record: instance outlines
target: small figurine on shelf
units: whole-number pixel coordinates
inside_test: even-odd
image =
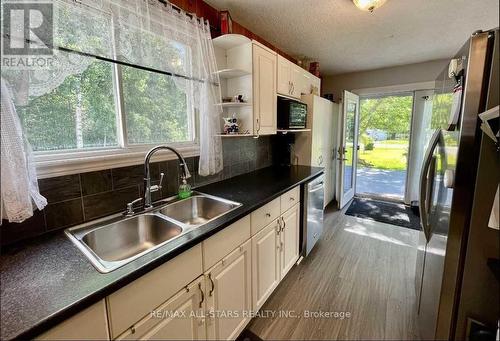
[[[223,118],[224,122],[224,133],[227,134],[237,134],[239,133],[239,129],[238,120],[235,113],[234,112],[232,117],[227,117]]]
[[[246,103],[246,100],[244,95],[240,94],[235,96],[234,96],[232,101],[236,103]]]

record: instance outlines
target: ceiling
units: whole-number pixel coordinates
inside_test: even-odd
[[[476,30],[499,27],[499,0],[388,0],[385,5],[371,13],[358,10],[350,0],[204,0],[218,9],[228,9],[233,19],[279,48],[293,56],[306,56],[320,62],[321,71],[324,76],[421,62],[452,57],[465,42],[470,34]]]

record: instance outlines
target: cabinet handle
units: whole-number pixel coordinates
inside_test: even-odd
[[[200,289],[201,299],[199,303],[199,308],[202,308],[204,300],[205,300],[204,292],[203,292],[201,283],[198,284],[199,291]]]
[[[211,290],[209,292],[209,296],[211,297],[213,295],[214,287],[215,286],[212,278],[211,273],[209,273],[208,277],[211,283]]]
[[[257,127],[256,132],[257,130],[257,135],[259,134],[260,128],[260,123],[259,118],[256,118],[256,123]]]
[[[290,197],[289,200],[291,201],[295,201],[295,198],[294,197]]]
[[[271,214],[269,213],[264,214],[267,216],[265,217],[271,217]]]
[[[135,326],[132,326],[130,329],[131,334],[135,334],[136,331]]]
[[[276,231],[279,236],[281,229],[281,222],[279,217],[277,220],[278,225]]]
[[[281,217],[283,224],[281,227],[281,232],[283,232],[286,226],[286,223],[283,217]]]

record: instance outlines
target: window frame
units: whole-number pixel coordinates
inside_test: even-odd
[[[136,144],[129,144],[127,139],[126,112],[123,97],[123,79],[121,75],[121,65],[113,62],[113,81],[116,121],[117,147],[101,147],[81,149],[43,151],[33,152],[38,178],[45,178],[107,169],[141,164],[144,160],[146,152],[160,143]],[[164,143],[175,148],[185,157],[199,156],[200,152],[199,143],[199,115],[188,97],[187,114],[191,116],[188,120],[188,127],[192,140],[188,141]],[[172,152],[158,154],[153,160],[157,161],[163,161],[177,158]]]

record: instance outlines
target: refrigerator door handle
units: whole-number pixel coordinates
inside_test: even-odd
[[[429,225],[428,220],[428,209],[430,206],[428,201],[432,199],[429,192],[432,187],[428,185],[429,177],[432,182],[433,180],[433,175],[428,173],[433,163],[435,163],[435,158],[433,158],[434,151],[438,144],[440,136],[440,129],[437,129],[433,134],[428,148],[425,155],[421,173],[420,178],[420,192],[419,200],[420,220],[421,226],[427,241],[429,241],[430,237]]]

